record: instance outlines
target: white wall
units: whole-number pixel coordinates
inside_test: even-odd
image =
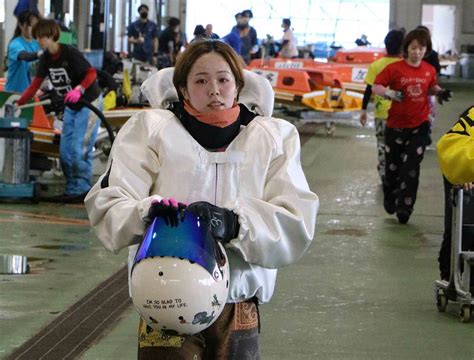
[[[390,27],[405,27],[408,31],[421,24],[422,14],[422,4],[441,5],[456,5],[455,16],[455,44],[456,50],[459,54],[461,44],[474,44],[474,33],[468,33],[463,30],[463,20],[465,29],[467,23],[474,25],[474,0],[390,0]]]
[[[435,26],[432,33],[433,47],[438,53],[443,54],[447,51],[451,49],[451,44],[455,44],[455,31],[456,27],[455,14],[455,6],[450,5],[446,6],[436,6],[434,9],[434,17],[433,22]]]
[[[16,5],[16,1],[6,0],[5,3],[5,21],[3,26],[5,39],[5,53],[6,55],[6,50],[8,46],[9,40],[13,37],[14,31],[16,27],[16,17],[13,16],[13,12]]]

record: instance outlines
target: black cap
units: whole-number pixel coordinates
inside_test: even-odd
[[[138,7],[137,12],[141,12],[139,11],[143,8],[146,8],[147,11],[149,11],[149,7],[145,4],[142,4]]]
[[[178,18],[174,17],[170,17],[168,20],[168,26],[173,28],[179,25],[180,25],[180,20]]]
[[[253,14],[251,10],[248,9],[243,11],[242,10],[241,14],[244,18],[245,17],[253,18]]]
[[[204,35],[206,30],[205,29],[202,25],[197,25],[194,30],[194,33],[192,33],[196,36]]]

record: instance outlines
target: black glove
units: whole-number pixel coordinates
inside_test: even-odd
[[[439,91],[437,94],[437,99],[439,104],[442,105],[444,100],[444,102],[449,102],[452,97],[452,91],[448,89],[446,89]]]
[[[164,199],[160,201],[152,202],[148,214],[148,222],[150,223],[157,217],[163,218],[166,224],[172,227],[177,227],[180,219],[182,222],[184,219],[184,211],[187,205],[177,201],[172,198],[169,199]]]
[[[187,211],[193,213],[202,218],[209,224],[212,236],[217,240],[226,243],[237,237],[239,230],[238,216],[233,211],[213,205],[207,202],[196,202],[191,204],[187,207]]]

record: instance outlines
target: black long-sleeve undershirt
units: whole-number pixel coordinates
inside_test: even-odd
[[[20,60],[29,62],[37,60],[39,58],[38,56],[38,52],[33,52],[21,51],[18,55],[17,59]]]
[[[364,94],[362,104],[362,108],[363,110],[367,110],[367,107],[371,97],[372,93],[372,87],[371,85],[367,85]]]

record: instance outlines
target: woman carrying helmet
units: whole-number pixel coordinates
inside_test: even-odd
[[[256,74],[242,70],[241,63],[234,51],[222,41],[206,40],[192,43],[178,60],[175,69],[163,69],[142,84],[142,90],[154,108],[136,113],[121,129],[113,145],[106,172],[93,187],[85,199],[86,208],[92,225],[98,237],[107,249],[116,252],[128,246],[131,264],[147,226],[156,217],[172,219],[185,207],[207,220],[213,237],[225,247],[230,269],[229,297],[222,313],[212,325],[197,335],[187,336],[163,336],[141,322],[139,333],[138,358],[209,359],[259,359],[258,340],[259,327],[257,304],[267,303],[272,297],[278,268],[295,262],[305,253],[314,235],[319,199],[309,188],[301,166],[299,136],[295,127],[286,121],[270,117],[273,107],[273,93],[267,81]]]

